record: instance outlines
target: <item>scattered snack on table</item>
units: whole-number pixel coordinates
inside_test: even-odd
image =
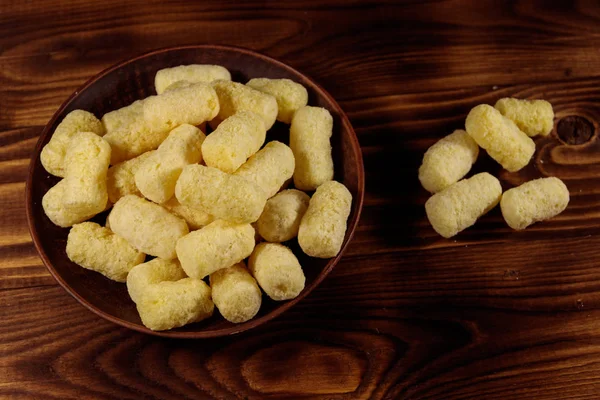
[[[145,255],[135,249],[123,238],[115,234],[109,229],[92,222],[84,222],[79,224],[74,225],[70,231],[67,240],[66,251],[68,258],[75,263],[83,267],[100,273],[110,279],[120,282],[125,282],[129,271],[135,266],[144,262]]]
[[[554,123],[554,112],[551,104],[544,100],[528,100],[512,98],[504,98],[497,101],[494,107],[503,115],[513,121],[521,131],[532,137],[537,135],[546,136],[552,131]]]
[[[231,75],[227,69],[218,65],[196,64],[192,64],[190,65],[182,65],[170,68],[165,68],[158,71],[155,76],[155,87],[157,94],[161,94],[163,92],[174,83],[178,81],[184,81],[192,83],[198,83],[200,82],[209,83],[215,80],[231,80]]]
[[[46,171],[53,175],[61,177],[65,177],[65,161],[66,151],[73,136],[80,132],[91,132],[100,136],[104,136],[105,130],[101,122],[91,113],[81,110],[74,110],[65,116],[56,128],[50,140],[43,148],[40,155],[40,160]]]
[[[199,209],[192,208],[181,204],[174,195],[166,202],[161,205],[175,215],[185,220],[188,226],[190,231],[199,229],[215,221],[215,218],[209,214]]]
[[[502,214],[507,224],[513,229],[518,230],[522,230],[534,223],[552,218],[566,209],[570,199],[568,188],[559,178],[553,177],[534,179],[517,187],[507,190],[503,195],[500,203]]]
[[[348,189],[341,183],[334,181],[329,181],[318,187],[310,200],[309,205],[301,221],[298,233],[298,242],[303,251],[309,256],[321,258],[328,258],[335,257],[340,251],[344,238],[347,226],[347,220],[351,210],[352,196]]]
[[[234,173],[247,159],[258,151],[264,143],[266,136],[266,132],[262,119],[259,115],[249,111],[240,111],[224,120],[206,139],[202,145],[202,152],[204,160],[207,166],[214,167],[219,169],[227,173]]]
[[[214,305],[211,298],[211,289],[203,280],[191,278],[183,278],[176,261],[168,261],[156,259],[147,263],[138,265],[132,269],[127,279],[128,290],[136,306],[143,324],[150,329],[156,331],[170,329],[201,321],[213,315]]]
[[[487,212],[499,202],[504,219],[511,228],[520,231],[533,223],[551,218],[561,213],[569,204],[569,191],[561,180],[553,177],[536,179],[509,190],[503,194],[499,181],[487,173],[482,173],[454,184],[450,176],[458,179],[466,174],[477,157],[477,149],[465,142],[461,147],[454,143],[452,148],[447,141],[452,137],[457,141],[464,131],[456,131],[451,135],[441,140],[425,152],[423,164],[419,170],[419,178],[424,188],[433,193],[437,192],[425,204],[427,215],[432,226],[440,235],[449,238],[475,223],[478,218]],[[502,98],[497,101],[494,107],[484,104],[476,106],[469,112],[465,124],[467,133],[509,172],[517,172],[529,163],[535,151],[535,144],[530,136],[547,136],[553,129],[554,112],[550,103],[544,100],[524,100],[513,98]]]
[[[467,132],[463,130],[456,130],[451,134],[443,138],[430,147],[426,152],[419,170],[419,179],[423,187],[431,193],[436,193],[455,183],[464,177],[469,171],[477,159],[479,152],[479,146]]]
[[[159,258],[155,258],[147,262],[139,265],[131,270],[127,277],[127,289],[130,297],[136,303],[142,298],[146,288],[150,285],[159,283],[163,281],[178,281],[187,277],[178,260],[166,260]]]
[[[300,247],[309,257],[334,258],[341,250],[353,197],[344,185],[335,181],[331,142],[333,118],[327,109],[307,106],[309,93],[303,86],[288,79],[255,78],[245,85],[231,81],[229,70],[217,65],[183,65],[158,71],[154,79],[157,94],[105,114],[100,121],[87,111],[76,110],[66,116],[41,154],[41,162],[50,173],[64,178],[43,195],[42,206],[50,221],[61,227],[71,227],[65,251],[72,262],[119,282],[127,282],[127,289],[144,325],[151,330],[167,330],[209,318],[216,306],[224,318],[233,323],[243,323],[255,317],[260,310],[263,290],[274,301],[294,299],[304,290],[306,278],[297,257],[290,248],[279,243],[297,239]],[[277,120],[290,125],[290,146],[274,139],[287,140],[276,131],[265,145],[268,131]],[[111,208],[104,225],[85,221]],[[460,148],[465,154],[455,154],[453,159],[465,163],[466,156],[477,157]],[[316,190],[312,198],[301,190]],[[207,122],[214,130],[205,136]],[[157,257],[144,263],[146,256]],[[284,190],[293,182],[296,188]],[[465,132],[464,142],[472,139]]]
[[[496,109],[486,104],[475,106],[469,113],[465,121],[466,130],[472,138],[476,141],[478,145],[486,150],[490,156],[510,172],[515,172],[521,169],[527,165],[531,159],[535,150],[535,145],[532,139],[530,138],[517,127],[514,122],[504,116]]]
[[[493,176],[484,172],[467,179],[462,180],[435,194],[426,201],[425,206],[428,219],[435,231],[445,238],[451,237],[474,224],[478,218],[485,214],[499,203],[502,193],[502,189],[499,181]]]
[[[293,178],[296,188],[302,190],[314,190],[323,183],[333,179],[334,171],[330,139],[332,135],[333,119],[328,110],[318,107],[305,106],[295,112],[290,129],[290,147],[294,154],[296,166]]]
[[[161,206],[134,195],[128,195],[121,198],[114,206],[108,218],[111,230],[124,238],[134,247],[144,253],[165,259],[172,259],[176,257],[175,247],[178,239],[186,235],[189,231],[185,221],[169,212]]]
[[[129,194],[134,194],[140,196],[142,196],[135,183],[135,174],[142,163],[153,154],[155,153],[155,150],[151,150],[129,160],[121,162],[109,168],[107,174],[107,188],[109,201],[114,204],[122,197]]]
[[[281,192],[268,200],[262,213],[256,224],[256,228],[261,237],[270,242],[284,242],[292,239],[297,236],[301,220],[305,213],[309,205],[310,197],[304,192],[294,189],[288,189]]]
[[[217,94],[220,107],[216,120],[223,121],[227,118],[241,111],[250,111],[256,113],[263,119],[265,130],[269,130],[273,125],[278,114],[278,108],[276,99],[272,96],[237,82],[222,80],[216,80],[211,83]]]
[[[189,233],[178,240],[176,246],[177,256],[181,263],[182,267],[188,276],[201,279],[220,269],[228,267],[243,260],[251,254],[255,244],[255,230],[250,224],[236,224],[221,220],[217,220],[198,230]]]
[[[275,97],[278,107],[278,111],[277,120],[289,124],[291,123],[294,113],[302,107],[307,105],[308,101],[308,93],[304,86],[288,79],[253,78],[245,85]]]
[[[258,243],[249,259],[248,263],[250,271],[266,294],[272,299],[277,301],[288,300],[297,297],[304,288],[305,282],[305,276],[298,260],[291,250],[286,246],[276,243]]]
[[[278,193],[285,182],[293,176],[295,165],[295,161],[293,153],[289,147],[282,143],[277,141],[271,141],[255,154],[251,156],[248,160],[235,171],[235,175],[240,176],[250,181],[255,183],[264,190],[269,198]]]
[[[254,222],[259,218],[267,199],[266,194],[262,188],[244,178],[222,172],[218,169],[195,164],[185,166],[176,184],[175,195],[180,203],[189,207],[200,209],[217,218],[237,223],[249,223]]]
[[[152,155],[144,160],[138,167],[135,176],[135,184],[144,197],[157,203],[164,203],[174,195],[176,182],[184,166],[190,164],[195,164],[202,161],[201,146],[206,137],[199,129],[192,125],[182,124],[173,130]]]
[[[212,119],[218,115],[220,107],[216,92],[209,84],[203,83],[197,83],[192,85],[173,90],[170,90],[159,95],[149,97],[144,100],[143,105],[143,109],[144,121],[150,128],[152,132],[163,133],[167,133],[178,126],[182,124],[198,125],[204,122]]]
[[[90,132],[81,132],[74,135],[67,149],[65,157],[65,186],[62,200],[62,204],[67,210],[82,215],[94,215],[105,210],[108,200],[107,184],[106,183],[111,151],[109,144],[102,137]]]
[[[212,298],[221,315],[227,320],[233,323],[240,323],[245,322],[253,318],[258,312],[260,308],[262,300],[262,293],[255,280],[246,268],[242,261],[227,268],[220,269],[210,275],[210,286],[212,290]]]

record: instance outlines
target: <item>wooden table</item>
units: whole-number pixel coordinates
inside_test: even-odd
[[[597,133],[600,116],[600,5],[597,1],[561,2],[440,1],[434,2],[357,1],[201,2],[147,0],[135,2],[82,0],[4,1],[0,10],[0,399],[269,399],[273,398],[332,399],[594,399],[600,398],[600,202],[600,146]],[[367,190],[361,224],[344,259],[317,290],[286,314],[254,331],[218,340],[167,340],[143,335],[112,325],[86,310],[53,281],[36,254],[25,223],[24,190],[30,155],[42,128],[62,102],[88,78],[120,60],[155,48],[196,43],[234,44],[258,50],[292,65],[321,83],[347,111],[361,142],[365,163]],[[439,138],[462,126],[468,110],[479,103],[494,103],[499,97],[514,96],[551,100],[559,120],[575,115],[575,125],[566,120],[560,130],[564,141],[586,142],[572,147],[561,143],[555,130],[547,141],[539,141],[534,163],[524,171],[510,175],[482,156],[476,168],[497,174],[506,189],[534,177],[553,175],[563,178],[571,190],[571,204],[560,217],[518,233],[509,230],[497,208],[465,232],[448,241],[437,236],[427,222],[423,205],[428,196],[418,183],[417,172],[424,150]]]

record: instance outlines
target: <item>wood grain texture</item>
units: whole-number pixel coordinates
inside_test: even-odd
[[[600,75],[600,37],[597,32],[600,16],[595,1],[565,2],[540,2],[530,1],[504,2],[460,0],[437,2],[308,2],[299,0],[287,2],[244,2],[243,6],[218,2],[178,2],[109,0],[101,2],[49,0],[31,3],[10,2],[0,17],[0,85],[0,128],[44,124],[63,100],[88,78],[116,61],[156,48],[199,43],[232,44],[260,50],[287,63],[326,85],[339,101],[374,96],[454,89],[470,86],[488,86],[576,79]]]
[[[191,399],[270,399],[293,398],[341,399],[372,398],[464,399],[553,398],[558,391],[562,398],[593,399],[600,387],[600,342],[598,335],[600,311],[530,313],[515,310],[495,311],[476,306],[422,305],[407,307],[393,298],[383,307],[373,307],[359,296],[347,295],[345,302],[334,307],[322,307],[327,293],[337,290],[328,279],[311,297],[275,321],[254,331],[229,338],[200,341],[160,339],[138,334],[114,326],[86,312],[56,287],[7,290],[0,292],[0,315],[7,324],[0,329],[0,396],[20,396],[24,398]],[[55,318],[55,309],[61,309],[61,318]]]
[[[4,1],[0,17],[0,322],[0,398],[13,399],[299,399],[597,399],[600,392],[600,276],[596,256],[600,243],[600,138],[600,5],[595,1],[353,1],[220,2],[51,0],[34,2]],[[29,158],[39,134],[59,105],[92,75],[121,60],[155,48],[198,43],[232,44],[256,49],[294,66],[324,86],[346,111],[358,135],[365,163],[367,189],[361,222],[349,250],[331,275],[307,298],[275,320],[255,330],[228,338],[204,341],[170,340],[150,337],[113,326],[84,309],[54,283],[36,255],[27,231],[24,212],[24,184]],[[452,240],[441,239],[428,224],[422,207],[428,195],[418,184],[416,172],[426,147],[463,124],[469,108],[507,96],[548,99],[555,107],[558,122],[569,117],[583,117],[594,127],[593,136],[581,145],[567,145],[554,131],[547,139],[538,139],[534,163],[522,172],[507,174],[482,154],[474,170],[497,173],[505,190],[535,176],[555,175],[567,181],[572,202],[561,216],[518,233],[509,230],[497,209]]]

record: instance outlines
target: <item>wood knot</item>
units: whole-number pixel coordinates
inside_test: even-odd
[[[518,270],[506,270],[504,274],[504,279],[517,280],[521,279],[520,278],[520,271]]]
[[[568,116],[559,120],[557,127],[557,133],[560,139],[565,143],[571,145],[576,145],[588,142],[592,137],[594,133],[594,127],[592,123],[584,117],[578,116]]]
[[[271,347],[260,350],[244,361],[242,368],[242,374],[252,389],[265,394],[299,394],[296,398],[310,394],[328,395],[354,392],[360,384],[368,363],[367,359],[358,351],[350,348],[334,346],[334,347],[303,341],[293,341],[275,345]]]

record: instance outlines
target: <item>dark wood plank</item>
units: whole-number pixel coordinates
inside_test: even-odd
[[[600,388],[598,360],[600,356],[600,312],[597,307],[576,312],[522,312],[513,310],[499,311],[483,306],[419,305],[407,306],[393,295],[385,305],[371,305],[359,295],[346,292],[344,303],[324,306],[330,300],[326,293],[338,292],[330,279],[305,301],[275,321],[250,333],[216,340],[198,341],[161,339],[138,334],[102,321],[81,307],[58,287],[0,291],[0,316],[5,323],[0,328],[0,396],[20,395],[25,398],[55,398],[136,399],[141,397],[168,399],[279,399],[283,398],[332,399],[400,398],[413,399],[494,399],[517,398],[528,399],[551,398],[558,392],[561,399],[592,399]],[[55,309],[62,310],[58,319]]]
[[[0,261],[0,288],[11,288],[55,284],[37,254],[32,243],[27,227],[24,202],[26,177],[32,152],[42,127],[31,127],[0,132]]]
[[[0,19],[0,129],[45,124],[58,105],[84,81],[108,66],[142,52],[161,47],[202,43],[232,44],[260,50],[291,64],[319,81],[339,100],[485,86],[489,87],[513,84],[585,78],[600,75],[600,18],[596,3],[549,2],[539,5],[532,1],[506,2],[400,2],[295,2],[246,3],[242,6],[207,2],[177,2],[141,1],[124,3],[116,0],[100,2],[76,1],[64,6],[61,0],[37,2],[9,2]]]

